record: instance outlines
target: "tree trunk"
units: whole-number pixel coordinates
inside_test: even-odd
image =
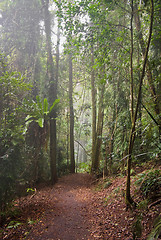
[[[131,105],[131,122],[132,124],[130,138],[128,151],[127,168],[127,174],[126,191],[126,201],[127,209],[133,202],[133,201],[130,194],[130,183],[131,185],[130,173],[131,169],[132,155],[131,156],[133,149],[133,140],[135,132],[135,124],[134,117],[133,94],[133,13],[134,15],[133,10],[134,12],[133,0],[131,2],[131,46],[130,63],[130,67],[131,79],[130,83]],[[140,85],[142,88],[142,81]]]
[[[95,149],[96,135],[96,95],[95,80],[94,67],[93,69],[94,65],[94,56],[93,47],[92,45],[91,52],[91,88],[92,104],[92,152],[91,156],[92,160],[91,173],[94,173],[95,169],[94,168]]]
[[[110,130],[111,134],[111,135],[109,143],[109,174],[112,174],[112,167],[113,155],[112,157],[113,153],[114,143],[115,132],[117,124],[117,111],[116,96],[116,86],[114,78],[112,79],[113,85],[113,106],[112,121],[111,128],[110,126],[111,132]]]
[[[73,100],[73,74],[72,70],[73,72],[72,61],[72,55],[70,52],[69,57],[69,99],[70,115],[70,171],[71,173],[75,173],[75,164],[74,147],[74,117]]]
[[[104,170],[103,177],[107,176],[108,175],[108,171],[107,167],[108,161],[107,161],[109,153],[109,146],[107,140],[105,143],[105,155],[104,166]]]
[[[128,153],[127,168],[127,173],[126,190],[126,204],[127,208],[131,206],[134,202],[131,197],[130,190],[131,181],[130,180],[130,175],[132,158],[132,154],[135,138],[135,131],[137,116],[140,102],[141,96],[141,91],[144,77],[145,73],[145,71],[148,55],[149,48],[152,34],[153,19],[154,9],[153,4],[153,0],[151,0],[151,19],[149,32],[149,36],[147,46],[144,57],[143,64],[143,68],[140,80],[138,94],[137,98],[136,107],[133,120],[132,123],[130,138],[129,143]]]
[[[66,149],[67,147],[66,151],[67,165],[67,170],[69,171],[70,170],[69,167],[69,111],[67,107],[67,112],[66,116],[67,122],[67,129],[66,144]]]
[[[104,105],[103,107],[104,95],[105,88],[104,83],[101,87],[101,91],[99,99],[99,104],[98,115],[97,128],[95,144],[93,157],[92,161],[93,159],[92,165],[93,169],[92,167],[92,173],[96,173],[97,175],[99,166],[100,158],[100,153],[102,141],[103,122],[104,114]]]
[[[133,73],[133,49],[134,51],[133,47],[134,49],[133,44],[133,10],[134,12],[133,5],[133,0],[131,0],[131,19],[130,23],[131,27],[131,46],[130,61],[130,74],[131,76],[130,81],[131,79],[130,84],[130,93],[131,111],[130,110],[131,114],[131,122],[133,121],[134,113],[134,94],[133,87],[134,89]]]
[[[47,57],[47,66],[49,82],[50,86],[49,93],[49,98],[50,106],[56,100],[57,96],[57,84],[54,75],[54,66],[52,54],[51,39],[51,25],[49,7],[49,0],[42,0],[42,3],[44,11],[44,20],[46,37]],[[57,180],[57,171],[56,167],[57,155],[57,149],[56,130],[56,118],[57,114],[56,112],[56,108],[53,108],[53,109],[50,116],[50,159],[51,177],[51,181],[53,185]]]
[[[160,114],[161,110],[160,103],[159,95],[157,95],[156,90],[154,83],[154,79],[153,79],[151,70],[149,62],[147,58],[147,76],[150,88],[150,90],[154,104],[154,109],[156,114],[159,118],[158,123],[159,133],[159,137],[161,143],[161,119]],[[134,20],[135,18],[135,25],[138,33],[138,37],[141,48],[142,54],[144,57],[146,50],[145,43],[143,37],[143,33],[142,33],[140,20],[139,13],[137,6],[136,4],[134,9],[135,11]],[[161,86],[161,84],[159,85]],[[159,88],[161,89],[161,87]]]
[[[56,82],[55,80],[56,85],[55,83],[56,86],[55,87],[57,91],[57,87],[59,78],[59,68],[60,54],[59,48],[60,44],[60,30],[59,25],[58,23],[57,31],[57,37],[56,52],[56,65],[55,76]],[[59,4],[61,4],[61,0],[59,0]],[[60,19],[58,19],[58,21],[59,23]]]

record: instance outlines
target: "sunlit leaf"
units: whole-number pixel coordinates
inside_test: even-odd
[[[44,118],[40,118],[35,122],[38,122],[38,124],[42,129],[44,125]]]
[[[46,98],[44,100],[44,114],[46,114],[47,116],[48,112],[48,102]]]
[[[60,99],[56,99],[53,104],[50,108],[49,114],[50,113],[56,104],[60,102]]]

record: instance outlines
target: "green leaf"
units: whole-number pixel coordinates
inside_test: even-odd
[[[25,122],[29,121],[29,120],[32,116],[31,115],[27,115],[26,119],[25,117]]]
[[[36,96],[37,104],[42,114],[43,111],[42,104],[40,100],[40,97],[38,96]]]
[[[28,193],[29,192],[35,192],[35,189],[31,188],[27,188],[26,192]]]
[[[121,37],[117,37],[116,40],[118,42],[122,42],[123,40],[124,39],[120,36]]]
[[[154,226],[150,234],[147,239],[150,240],[155,240],[156,239],[157,240],[159,236],[161,233],[161,218],[159,215],[155,220]]]
[[[56,99],[53,104],[50,108],[49,113],[50,113],[56,104],[60,102],[60,99]]]
[[[42,129],[44,125],[44,118],[40,118],[35,122],[38,122],[38,124]]]
[[[47,116],[48,112],[48,102],[46,98],[44,100],[44,114],[46,114]]]
[[[17,221],[11,221],[7,227],[7,229],[14,228],[16,229],[18,226],[22,224],[23,223],[21,223]]]

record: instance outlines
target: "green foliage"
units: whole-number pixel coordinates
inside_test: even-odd
[[[20,216],[21,210],[14,206],[13,205],[12,203],[9,204],[7,204],[5,211],[1,211],[0,214],[0,226],[4,224],[3,223],[7,220],[5,219],[14,219]],[[9,227],[11,225],[12,225],[10,221]],[[13,224],[13,221],[12,222]]]
[[[86,173],[84,172],[89,173],[90,173],[91,163],[89,162],[81,162],[83,163],[79,163],[78,168],[78,172],[82,173]]]
[[[141,191],[144,197],[145,197],[151,200],[155,200],[157,198],[161,196],[161,171],[159,170],[148,170],[150,171],[146,171],[138,175],[138,180],[136,180],[135,184],[139,186],[139,188]]]
[[[43,27],[41,6],[41,0],[24,0],[6,1],[2,0],[0,4],[2,15],[0,30],[1,35],[0,46],[9,56],[9,64],[4,61],[4,57],[0,54],[0,123],[1,127],[0,134],[0,207],[3,208],[14,195],[17,182],[25,182],[33,180],[36,172],[42,173],[41,177],[47,180],[49,167],[49,155],[42,150],[42,141],[46,141],[46,149],[48,149],[48,142],[46,138],[47,129],[45,129],[45,124],[59,100],[55,101],[50,108],[46,98],[49,86],[47,70],[45,66],[47,57],[44,48],[45,44],[43,31],[39,28]],[[74,85],[75,117],[75,139],[84,140],[86,149],[91,147],[91,98],[89,97],[91,73],[91,46],[93,46],[95,85],[97,93],[101,85],[105,85],[103,134],[105,139],[102,159],[100,163],[100,176],[103,172],[105,156],[112,173],[117,174],[123,161],[127,153],[131,123],[130,112],[130,84],[129,80],[130,54],[130,21],[131,15],[130,4],[119,1],[105,0],[91,1],[87,0],[70,2],[65,0],[60,1],[54,0],[58,8],[57,16],[59,25],[66,36],[66,54],[72,53],[75,58],[73,62]],[[58,134],[58,160],[57,165],[59,176],[68,171],[67,164],[68,135],[69,131],[68,120],[68,99],[67,95],[68,63],[62,53],[59,61],[60,69],[59,73],[58,94],[63,98],[57,118]],[[161,147],[159,140],[158,127],[153,123],[145,110],[141,106],[139,122],[137,122],[134,155],[145,153],[147,157],[141,160],[146,161],[150,158],[160,157]],[[160,93],[160,21],[160,2],[157,0],[155,4],[154,28],[150,53],[148,57],[154,80],[154,88],[158,97]],[[138,176],[138,183],[143,196],[149,199],[159,197],[160,172],[150,170]],[[139,76],[142,63],[141,50],[134,22],[134,51],[133,55],[134,95],[134,101],[136,100]],[[149,1],[140,1],[138,14],[140,18],[145,43],[149,26]],[[145,79],[142,94],[142,101],[159,122],[161,116],[155,112],[156,104],[150,93],[146,77]],[[78,172],[90,172],[90,162],[78,164]],[[26,82],[32,79],[34,83],[32,88],[33,92],[30,96],[33,101],[29,100],[27,95],[31,88]],[[31,136],[24,135],[29,129],[29,123],[31,123]],[[18,69],[23,72],[10,71],[9,68]],[[86,118],[79,122],[81,113]],[[147,201],[139,203],[141,209]],[[106,182],[104,187],[108,187],[110,183]],[[140,159],[136,159],[135,163],[140,163]],[[136,174],[132,169],[130,174]],[[35,171],[35,165],[39,168]],[[53,60],[57,59],[54,54]],[[51,13],[51,23],[53,22]],[[116,189],[116,194],[120,190]],[[42,100],[38,95],[41,94]],[[23,79],[25,74],[27,78]],[[96,109],[98,105],[96,100]]]
[[[1,84],[0,97],[1,105],[0,112],[0,122],[1,126],[0,133],[0,209],[4,210],[7,204],[13,197],[15,193],[16,183],[19,176],[21,176],[25,163],[23,154],[24,150],[24,144],[25,138],[24,134],[25,122],[25,116],[24,112],[26,108],[23,99],[31,89],[31,85],[26,83],[24,77],[18,72],[10,72],[7,68],[7,64],[5,60],[4,56],[1,55],[0,70],[0,86]]]
[[[7,227],[8,229],[12,228],[16,229],[18,226],[22,225],[22,223],[17,221],[11,221]]]
[[[147,239],[148,240],[155,240],[159,239],[159,237],[161,234],[161,216],[159,216],[155,219],[153,228]]]
[[[140,210],[147,210],[148,208],[148,202],[150,202],[146,199],[138,203],[137,208]]]
[[[28,127],[29,123],[33,122],[33,121],[37,122],[40,127],[43,128],[44,126],[44,122],[45,120],[49,120],[49,117],[53,109],[57,103],[59,103],[60,100],[58,99],[55,100],[50,108],[48,106],[48,102],[46,98],[42,101],[41,101],[39,96],[36,96],[36,98],[37,102],[34,102],[33,106],[34,108],[32,111],[32,113],[26,117],[26,123]]]
[[[26,192],[29,193],[30,193],[33,192],[31,193],[35,192],[35,189],[31,188],[27,188]]]

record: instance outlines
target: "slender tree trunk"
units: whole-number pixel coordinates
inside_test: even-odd
[[[127,161],[127,174],[126,191],[126,200],[127,208],[131,203],[132,205],[133,201],[130,194],[130,186],[131,182],[130,175],[131,168],[132,156],[131,156],[133,148],[133,139],[135,131],[134,114],[133,97],[133,16],[134,12],[133,0],[131,0],[131,49],[130,64],[131,70],[130,68],[131,76],[130,86],[131,100],[131,123],[132,123],[130,139],[129,144],[128,154],[129,154]],[[142,87],[142,82],[141,85]],[[134,126],[134,130],[133,128]]]
[[[133,76],[133,49],[134,51],[133,46],[133,15],[134,13],[133,0],[131,0],[131,19],[130,23],[131,27],[131,46],[130,61],[130,74],[131,76],[130,81],[131,79],[130,84],[130,92],[131,108],[131,122],[133,121],[134,113],[134,93],[133,89],[134,85]]]
[[[142,104],[141,106],[142,100],[142,93],[141,96],[139,106],[138,114],[139,116],[138,115],[139,120],[138,133],[139,141],[140,149],[141,151],[142,145],[141,147],[142,137],[142,121],[141,123],[142,119]],[[138,54],[137,63],[139,67],[140,61],[140,53],[139,42],[137,45],[138,49],[138,53],[136,54]],[[138,77],[140,83],[140,76],[141,78],[140,71],[140,67],[138,70]]]
[[[59,50],[60,42],[60,30],[59,25],[58,23],[57,32],[57,37],[56,52],[56,61],[55,76],[55,84],[54,88],[56,89],[53,89],[57,92],[55,93],[56,95],[56,99],[57,97],[58,82],[59,80],[59,68],[60,54]],[[57,153],[56,155],[55,158],[56,156],[55,162],[55,164],[57,160],[58,165],[58,169],[60,169],[59,167],[60,161],[60,157],[59,159],[57,155],[58,155]],[[58,140],[58,138],[56,133],[55,140],[56,142],[55,141],[56,152],[58,151],[57,146],[56,147]],[[56,127],[57,128],[56,124],[56,120],[57,114],[56,109],[54,109],[55,113],[55,129]],[[57,133],[57,132],[60,133],[57,130],[56,128],[55,131]],[[61,1],[59,0],[59,5]],[[59,22],[59,19],[58,20]],[[56,165],[55,166],[56,168]]]
[[[74,117],[73,100],[73,72],[72,59],[72,55],[70,52],[69,59],[69,99],[70,115],[70,165],[71,163],[70,167],[70,171],[71,173],[75,173],[75,164],[74,147]]]
[[[67,144],[66,142],[67,149],[66,151],[67,165],[67,169],[69,172],[69,113],[67,108],[67,113],[66,117],[67,121],[67,135],[66,140]]]
[[[116,85],[114,79],[114,78],[112,79],[113,83],[113,107],[112,120],[112,124],[110,130],[111,128],[111,135],[109,145],[109,174],[112,174],[112,164],[113,158],[112,154],[113,156],[114,141],[115,133],[117,122],[117,111],[116,96]]]
[[[94,168],[95,149],[96,137],[96,95],[95,80],[94,67],[93,69],[94,65],[94,58],[93,45],[91,48],[91,88],[92,104],[92,152],[91,156],[92,160],[91,173],[94,173],[95,169]]]
[[[91,160],[93,160],[92,166],[93,164],[93,173],[95,173],[97,174],[99,166],[100,158],[100,153],[102,141],[103,122],[104,116],[104,105],[103,107],[104,95],[105,88],[104,84],[100,87],[102,87],[101,90],[99,98],[99,102],[98,117],[97,125],[96,138],[94,152],[94,156],[92,157],[95,157]]]
[[[59,24],[58,25],[57,30],[57,37],[56,52],[56,63],[55,78],[56,79],[55,83],[56,87],[55,85],[56,91],[58,87],[57,84],[58,86],[59,74],[59,68],[60,54],[59,48],[60,46],[60,29]],[[61,4],[61,0],[59,0],[59,4]],[[58,22],[59,23],[60,19],[58,19]]]
[[[141,92],[145,71],[148,55],[149,48],[152,34],[153,20],[154,8],[153,4],[153,0],[151,0],[151,19],[149,32],[149,36],[147,46],[144,57],[142,74],[141,75],[139,86],[138,94],[137,98],[136,107],[133,120],[132,123],[131,132],[130,136],[128,153],[127,168],[127,173],[126,190],[126,204],[127,208],[131,206],[134,202],[132,198],[131,197],[130,190],[130,186],[131,182],[130,175],[131,168],[132,156],[133,149],[135,138],[135,132],[137,116],[140,102],[141,96]]]
[[[51,39],[51,25],[49,7],[49,0],[41,0],[42,2],[43,7],[44,11],[44,18],[45,28],[46,38],[47,56],[47,60],[48,76],[50,85],[49,94],[49,99],[50,105],[56,100],[57,96],[57,84],[54,75],[54,66],[52,54]],[[54,107],[53,109],[50,116],[50,159],[51,177],[51,181],[53,185],[57,180],[57,171],[56,167],[57,155],[57,146],[56,127],[56,117],[57,115],[56,110]]]
[[[3,90],[1,86],[0,91],[0,104],[1,102],[0,107],[0,127],[2,123],[3,111]]]
[[[159,118],[158,123],[159,133],[159,137],[161,143],[161,119],[160,115],[161,111],[159,95],[157,95],[156,90],[154,83],[154,79],[153,79],[151,70],[149,61],[147,58],[147,67],[146,72],[150,88],[150,90],[154,104],[154,109],[156,114]],[[135,10],[135,14],[134,16],[136,29],[138,33],[138,37],[141,48],[142,54],[144,57],[146,50],[145,43],[143,38],[143,34],[141,28],[141,24],[140,20],[139,13],[137,6],[138,5],[135,5],[134,10]],[[161,86],[160,89],[161,91]]]
[[[104,167],[104,176],[107,176],[108,175],[108,171],[107,167],[108,161],[107,161],[109,154],[109,146],[107,140],[105,143],[105,154]]]

